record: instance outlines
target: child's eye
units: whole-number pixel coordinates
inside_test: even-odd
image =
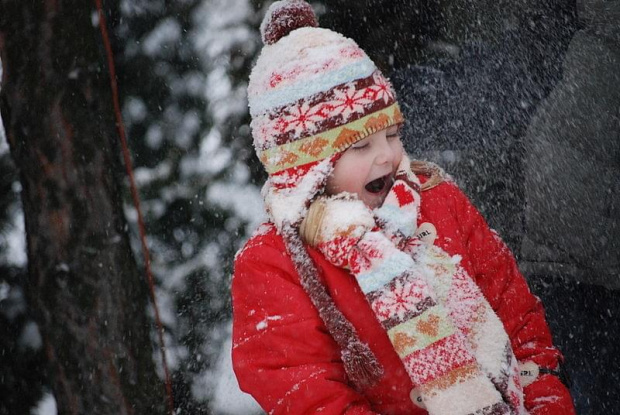
[[[368,147],[369,144],[367,140],[362,140],[352,145],[351,148],[357,150],[363,149],[367,147]]]
[[[351,147],[354,150],[360,150],[364,149],[368,147],[368,145],[366,142],[365,144],[355,145]]]
[[[388,139],[401,138],[401,128],[400,125],[398,128],[387,132],[386,136]]]

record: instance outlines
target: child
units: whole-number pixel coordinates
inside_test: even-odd
[[[270,177],[262,191],[271,221],[260,228],[236,257],[232,287],[233,309],[233,366],[242,389],[252,394],[267,412],[277,414],[417,414],[448,415],[485,414],[575,414],[569,393],[556,374],[562,356],[553,346],[540,301],[531,294],[508,249],[461,192],[433,165],[418,162],[410,163],[402,147],[398,128],[403,120],[391,86],[366,55],[352,40],[318,26],[311,7],[301,0],[274,2],[261,26],[265,46],[251,74],[248,90],[255,148]]]

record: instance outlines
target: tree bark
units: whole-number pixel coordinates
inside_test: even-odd
[[[130,248],[120,186],[122,168],[106,61],[93,2],[0,0],[0,55],[4,70],[0,102],[0,107],[12,155],[20,171],[27,238],[29,281],[26,296],[36,316],[43,336],[59,414],[163,414],[165,390],[155,371],[149,320],[147,316],[148,292],[145,279],[138,270]]]

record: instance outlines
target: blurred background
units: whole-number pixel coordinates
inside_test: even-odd
[[[620,87],[620,2],[599,0],[405,0],[311,1],[322,25],[354,38],[392,81],[407,119],[403,142],[413,158],[437,162],[456,180],[512,249],[533,291],[542,298],[557,343],[565,355],[578,414],[619,414],[620,352],[616,339],[620,333]],[[265,217],[259,190],[266,176],[252,150],[246,94],[248,73],[262,45],[258,27],[269,2],[250,0],[124,0],[103,3],[114,56],[121,109],[133,161],[135,180],[140,193],[168,362],[171,372],[175,405],[178,414],[261,414],[253,400],[238,390],[230,364],[230,284],[233,256]],[[30,287],[20,168],[17,146],[8,146],[11,102],[4,97],[0,135],[0,414],[59,414],[44,340]],[[119,170],[127,232],[137,261],[142,263],[135,208],[123,170]],[[9,0],[0,3],[0,32],[10,39],[9,20],[25,18]],[[151,354],[160,377],[163,373],[153,325]],[[101,22],[92,5],[87,24],[97,30]],[[133,311],[153,317],[152,306]],[[102,45],[92,53],[104,55]],[[9,86],[6,64],[3,80]]]

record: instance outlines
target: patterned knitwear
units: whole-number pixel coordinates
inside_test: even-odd
[[[376,382],[383,372],[367,344],[360,342],[355,329],[336,306],[318,276],[318,272],[299,236],[299,227],[313,198],[324,191],[326,181],[340,154],[353,144],[376,132],[403,121],[392,86],[355,42],[335,32],[318,27],[317,19],[310,5],[303,0],[286,0],[273,3],[269,8],[261,25],[261,34],[265,44],[250,75],[248,94],[254,147],[269,176],[263,188],[263,196],[268,214],[284,238],[289,255],[293,258],[300,275],[300,280],[330,333],[339,345],[345,370],[352,382],[363,387],[370,386]]]
[[[324,192],[325,184],[340,154],[357,141],[403,120],[390,83],[355,42],[335,32],[317,27],[316,17],[307,3],[299,0],[274,2],[260,27],[265,45],[251,73],[248,91],[254,147],[269,176],[263,190],[265,205],[271,219],[282,236],[305,289],[329,332],[340,347],[344,368],[351,383],[360,389],[373,386],[384,372],[368,345],[360,341],[355,329],[339,310],[319,277],[319,273],[300,237],[299,228],[316,196]],[[372,218],[373,231],[354,235],[341,232],[337,237],[324,239],[318,248],[328,260],[342,267],[348,267],[355,276],[379,322],[383,326],[429,413],[434,415],[501,414],[525,415],[515,360],[503,326],[471,279],[459,265],[459,260],[434,247],[427,247],[416,238],[419,181],[412,173],[397,180],[383,205]]]
[[[405,157],[391,189],[382,206],[373,212],[368,210],[361,201],[339,197],[331,200],[331,209],[325,216],[316,246],[332,264],[350,269],[401,360],[415,387],[412,398],[417,398],[430,414],[446,415],[493,414],[525,414],[517,361],[513,354],[508,337],[501,322],[472,279],[460,264],[460,258],[450,256],[437,246],[426,244],[416,237],[420,182],[409,168],[409,162]],[[343,220],[338,214],[345,211],[351,214],[356,211],[356,219]]]
[[[296,264],[303,285],[330,333],[340,346],[343,363],[350,379],[358,385],[371,386],[383,373],[368,345],[360,342],[355,329],[338,309],[318,277],[318,273],[299,236],[299,227],[313,198],[324,191],[325,184],[340,154],[353,144],[376,132],[403,121],[392,86],[355,42],[335,32],[318,27],[317,19],[310,5],[302,0],[287,0],[274,2],[269,8],[261,25],[261,34],[265,44],[250,75],[248,94],[254,147],[269,176],[263,188],[263,195],[268,214],[285,240],[288,252]]]
[[[269,7],[261,28],[264,46],[251,73],[248,88],[248,98],[252,119],[251,126],[255,150],[270,177],[267,185],[282,188],[297,187],[303,176],[310,173],[318,181],[330,172],[318,166],[321,161],[328,160],[333,164],[334,158],[353,144],[373,133],[404,121],[391,85],[365,53],[354,41],[330,30],[317,27],[317,21],[310,5],[300,0],[277,1]],[[297,204],[298,213],[303,213],[304,207]],[[313,196],[305,194],[303,199],[308,200]]]

